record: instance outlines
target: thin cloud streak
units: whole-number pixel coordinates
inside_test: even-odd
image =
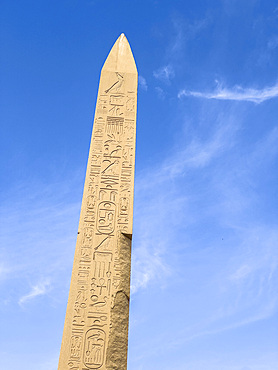
[[[245,326],[249,325],[256,322],[264,320],[268,318],[273,315],[276,310],[277,306],[277,300],[273,300],[266,305],[262,310],[262,311],[258,313],[244,319],[237,321],[233,322],[230,324],[218,327],[214,329],[201,331],[191,335],[187,337],[184,333],[179,333],[180,337],[177,341],[173,341],[170,345],[174,347],[180,346],[186,342],[190,342],[201,337],[215,335],[227,331],[236,329]]]
[[[207,99],[225,100],[238,101],[246,101],[255,103],[259,104],[267,100],[272,99],[278,97],[278,83],[271,87],[267,87],[261,90],[250,88],[244,88],[238,85],[235,86],[231,89],[225,88],[221,86],[218,86],[215,91],[211,92],[202,92],[182,90],[178,93],[178,98],[180,99],[183,97],[193,97]]]
[[[155,87],[155,90],[159,99],[161,100],[165,100],[166,96],[166,95],[165,91],[161,88],[159,87]]]
[[[165,181],[173,180],[185,174],[186,171],[194,169],[201,169],[211,164],[211,162],[224,152],[231,149],[233,145],[234,138],[238,129],[238,124],[228,117],[219,117],[219,124],[214,130],[214,132],[209,139],[201,140],[197,137],[193,137],[189,143],[175,152],[170,156],[156,169],[151,168],[149,173],[142,174],[138,180],[139,185],[137,186],[144,188],[153,187]],[[152,182],[145,181],[146,178],[152,178]],[[225,125],[220,122],[222,119],[225,120]]]
[[[173,66],[169,64],[169,65],[164,66],[153,72],[153,76],[157,79],[163,82],[168,84],[175,76],[175,72]]]
[[[178,17],[177,15],[172,18],[172,24],[174,29],[175,35],[172,41],[167,49],[167,55],[170,60],[175,60],[176,63],[180,59],[180,54],[186,49],[186,45],[188,41],[194,39],[211,24],[212,20],[210,16],[206,16],[197,20],[190,22],[180,15]]]
[[[160,165],[155,168],[149,168],[138,175],[136,179],[135,196],[135,221],[134,249],[132,265],[132,286],[131,290],[133,294],[146,287],[154,281],[164,281],[172,274],[172,270],[168,263],[166,257],[168,246],[171,245],[179,233],[175,230],[180,227],[179,223],[171,223],[171,219],[175,220],[176,214],[189,221],[189,212],[187,203],[191,201],[192,194],[184,194],[183,189],[176,188],[174,183],[183,179],[185,173],[198,170],[202,171],[206,167],[210,165],[213,160],[215,160],[224,152],[231,149],[233,145],[233,139],[238,128],[234,121],[227,118],[224,126],[220,121],[210,139],[201,140],[194,136],[192,140],[163,161]]]
[[[139,75],[138,79],[139,85],[139,86],[143,91],[147,91],[148,89],[147,81],[146,80],[143,76]]]
[[[31,300],[32,300],[37,297],[40,296],[47,294],[50,289],[50,281],[47,279],[34,285],[29,293],[25,295],[20,298],[18,303],[22,306],[22,305]]]
[[[255,183],[261,168],[266,169],[277,156],[277,132],[275,128],[265,132],[264,136],[258,139],[243,157],[240,151],[241,139],[244,123],[242,119],[230,112],[220,113],[206,112],[206,121],[199,120],[210,127],[210,138],[197,136],[189,130],[193,137],[189,138],[158,165],[142,172],[136,179],[135,214],[135,234],[133,255],[132,280],[135,289],[132,293],[160,286],[173,297],[178,296],[180,308],[177,314],[185,317],[182,329],[173,319],[171,330],[175,331],[175,339],[169,341],[166,322],[160,333],[152,338],[152,351],[149,350],[149,343],[139,343],[133,352],[141,354],[136,361],[143,361],[157,353],[184,347],[188,343],[216,338],[222,333],[237,330],[273,317],[278,310],[277,292],[278,263],[277,248],[278,235],[276,225],[268,225],[262,214],[254,217],[254,207],[258,207],[258,198],[262,194],[253,193],[251,184]],[[188,302],[198,310],[196,314],[187,309]],[[200,227],[205,237],[196,234],[196,227]],[[177,288],[171,282],[177,282]]]

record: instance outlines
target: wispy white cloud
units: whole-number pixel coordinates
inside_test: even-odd
[[[76,235],[71,231],[77,229],[83,178],[78,171],[65,181],[61,181],[55,177],[52,183],[45,184],[38,180],[30,179],[26,183],[19,183],[10,189],[1,205],[1,212],[2,232],[0,236],[2,249],[1,258],[12,272],[5,275],[8,279],[7,284],[15,285],[16,289],[11,290],[6,288],[2,295],[3,299],[7,299],[11,302],[18,301],[17,297],[21,297],[21,302],[25,303],[34,296],[43,294],[44,289],[48,289],[47,281],[40,281],[41,276],[51,276],[52,287],[51,292],[51,301],[61,300],[61,292],[65,293],[65,300],[68,294],[68,287],[63,283],[64,279],[70,279],[70,274],[76,239]],[[30,292],[26,292],[26,286],[31,282],[40,282],[34,285]],[[13,194],[17,194],[16,201]]]
[[[224,126],[219,121],[210,137],[202,140],[200,138],[194,137],[181,148],[174,152],[158,165],[145,170],[136,177],[135,212],[135,224],[134,245],[132,265],[132,294],[146,288],[155,281],[163,284],[172,273],[172,269],[167,261],[168,246],[175,242],[178,234],[177,229],[181,226],[182,220],[192,218],[187,204],[195,195],[184,192],[183,187],[176,187],[175,182],[183,181],[184,175],[191,171],[201,170],[208,166],[224,152],[231,149],[233,145],[233,138],[237,130],[237,125],[227,118]],[[179,215],[180,222],[171,223]]]
[[[264,320],[272,316],[276,309],[277,301],[278,300],[274,299],[270,302],[266,302],[268,303],[264,306],[261,311],[250,315],[242,319],[238,320],[230,320],[230,323],[222,325],[214,325],[217,323],[211,323],[213,328],[202,331],[203,330],[197,331],[191,335],[187,335],[183,332],[178,334],[179,338],[171,343],[172,346],[175,347],[180,344],[186,342],[190,342],[202,337],[208,336],[212,336],[223,332],[232,330],[249,325],[256,322]]]
[[[180,342],[169,343],[168,338],[162,338],[166,344],[175,346],[203,337],[234,329],[271,316],[277,308],[276,302],[272,300],[277,280],[277,265],[274,257],[278,239],[272,228],[262,227],[255,227],[255,222],[251,222],[242,201],[250,201],[250,196],[241,185],[240,179],[249,182],[252,175],[251,167],[255,173],[260,159],[262,165],[266,164],[270,157],[275,158],[278,138],[277,130],[273,130],[258,142],[246,156],[237,158],[237,138],[241,133],[240,126],[243,122],[229,112],[213,114],[205,111],[204,115],[206,120],[198,116],[177,147],[169,152],[160,163],[153,164],[147,169],[137,174],[136,183],[135,212],[132,263],[132,293],[139,293],[148,288],[169,286],[169,296],[171,301],[177,298],[182,309],[186,310],[188,302],[199,310],[198,317],[184,319],[187,332],[176,332],[176,337]],[[45,264],[45,254],[49,263],[47,269],[55,290],[61,277],[61,268],[68,269],[68,275],[63,282],[70,278],[70,272],[74,250],[75,238],[71,231],[77,222],[80,205],[64,201],[42,197],[43,187],[39,187],[39,192],[30,203],[26,212],[26,203],[19,213],[13,215],[14,222],[9,218],[6,223],[17,227],[12,230],[19,232],[18,239],[25,239],[21,235],[32,235],[33,245],[30,250],[30,239],[24,241],[21,257],[25,254],[28,261],[31,253],[36,253],[36,260],[41,269]],[[34,285],[30,291],[21,297],[21,305],[50,291],[50,286],[44,286],[43,282]],[[213,229],[211,240],[206,234],[201,241],[202,233],[208,233],[215,225],[219,228],[226,227],[234,237],[223,246],[214,240],[220,230]],[[192,129],[197,124],[210,129],[202,136]],[[194,254],[194,262],[191,266],[185,261],[190,257],[190,253]],[[63,250],[54,267],[52,261],[56,259],[58,249]],[[201,284],[198,278],[198,271],[202,271]],[[52,276],[52,270],[58,270],[59,275]],[[186,297],[183,301],[182,292],[186,290]],[[160,341],[156,348],[164,348]],[[40,243],[37,249],[38,242],[44,238],[44,244]],[[248,208],[252,211],[252,198]],[[175,287],[182,279],[182,286]],[[173,257],[178,259],[173,265]],[[196,329],[196,321],[201,321]],[[28,275],[26,267],[23,274]],[[239,208],[232,209],[237,203]],[[68,222],[72,217],[76,220]],[[208,271],[210,264],[213,268]],[[68,293],[66,288],[65,299]]]
[[[201,297],[201,301],[195,301],[190,293],[183,302],[181,293],[179,293],[179,302],[186,314],[186,302],[190,302],[199,311],[196,320],[185,320],[184,324],[175,331],[175,336],[167,341],[167,349],[171,348],[175,349],[183,347],[187,343],[213,336],[217,339],[217,335],[256,323],[272,317],[277,312],[278,304],[277,293],[278,267],[277,250],[278,234],[276,230],[266,227],[255,230],[250,223],[250,229],[242,230],[240,245],[226,245],[227,249],[235,248],[236,252],[229,252],[226,256],[223,268],[214,266],[211,257],[214,253],[218,263],[222,260],[224,251],[218,248],[210,248],[205,255],[195,253],[195,264],[194,269],[203,269],[202,278],[202,284],[206,286],[204,291],[194,280],[194,276],[187,269],[186,273],[192,280],[192,284],[194,291],[198,285],[198,292],[194,292]],[[152,351],[159,352],[164,350],[164,344],[168,335],[162,330],[159,335],[152,339]],[[204,282],[206,265],[212,263],[215,270]],[[145,356],[151,355],[147,348],[140,349]],[[200,262],[204,257],[207,263],[201,266]],[[200,310],[200,306],[203,302],[204,308]],[[172,245],[176,242],[172,240]],[[226,367],[216,367],[221,369]],[[183,287],[185,290],[186,283]]]
[[[155,87],[155,90],[159,99],[164,100],[166,96],[166,94],[164,90],[160,87]]]
[[[169,65],[164,66],[153,72],[153,76],[157,79],[165,83],[170,83],[170,82],[175,76],[175,72],[173,67],[170,63]]]
[[[247,277],[251,272],[252,270],[250,266],[245,264],[237,268],[237,269],[230,277],[230,279],[234,281],[238,281],[243,279]]]
[[[211,99],[224,100],[241,101],[245,101],[252,102],[258,104],[270,99],[278,97],[278,83],[273,86],[264,88],[265,89],[244,88],[238,85],[235,86],[231,89],[226,88],[221,85],[218,85],[214,92],[199,92],[195,91],[181,90],[178,94],[178,98],[187,97],[185,96],[190,96],[198,98]]]
[[[228,117],[218,117],[218,124],[210,134],[210,137],[201,139],[197,137],[192,137],[192,139],[183,146],[182,146],[170,156],[168,156],[160,166],[161,167],[151,170],[155,172],[155,176],[152,176],[153,180],[152,184],[164,181],[174,180],[174,179],[184,175],[185,172],[190,169],[200,169],[206,167],[224,151],[232,148],[234,141],[234,137],[238,129],[238,124]],[[225,119],[225,125],[220,121]]]
[[[40,282],[39,282],[31,288],[30,292],[25,295],[22,296],[19,300],[19,305],[22,305],[31,300],[39,296],[41,296],[47,294],[49,291],[51,286],[50,281],[49,279],[46,279]]]
[[[143,91],[147,91],[148,89],[147,81],[146,80],[143,76],[139,75],[138,82],[139,82],[139,86]]]
[[[268,42],[267,45],[270,50],[273,50],[277,48],[278,46],[278,36],[277,35],[273,36]]]
[[[201,141],[196,138],[191,141],[181,152],[177,153],[177,157],[169,161],[167,165],[165,162],[165,172],[176,175],[181,174],[187,168],[201,168],[206,166],[224,150],[226,150],[232,143],[233,135],[236,128],[235,125],[232,129],[229,125],[227,121],[227,126],[220,126],[214,133],[210,139]]]
[[[138,290],[144,289],[153,281],[163,275],[170,275],[170,270],[163,258],[159,253],[151,251],[146,248],[152,239],[150,238],[144,245],[143,241],[138,247],[132,262],[132,267],[134,271],[131,286],[131,294],[135,294]]]
[[[181,138],[177,147],[161,163],[154,165],[137,175],[136,182],[135,213],[135,233],[133,254],[132,279],[137,293],[147,288],[152,292],[155,284],[161,295],[165,289],[164,311],[171,312],[174,301],[176,317],[182,317],[182,325],[172,317],[169,326],[166,321],[159,334],[152,336],[152,347],[149,351],[149,343],[138,343],[135,352],[139,353],[138,364],[157,353],[186,347],[186,343],[203,343],[210,337],[217,341],[232,331],[234,336],[238,335],[236,330],[270,318],[277,314],[278,304],[277,298],[278,275],[278,239],[277,226],[268,224],[258,208],[262,194],[258,194],[253,189],[262,168],[266,169],[278,156],[278,137],[276,128],[267,131],[242,154],[243,117],[231,110],[223,113],[204,110],[204,119],[201,113],[186,132],[188,138]],[[201,125],[210,128],[203,137],[191,127]],[[209,369],[239,369],[235,365],[227,366],[222,362]],[[169,338],[169,330],[176,332],[174,338]],[[192,311],[192,307],[196,307],[196,314]],[[264,366],[256,368],[267,370]],[[195,369],[203,369],[201,365]]]
[[[169,48],[169,57],[172,57],[174,52],[174,54],[179,52],[182,48],[184,46],[185,36],[186,34],[184,29],[184,25],[181,19],[179,19],[175,17],[175,18],[172,19],[172,23],[175,31],[175,35]]]
[[[200,358],[192,358],[188,359],[187,363],[187,367],[191,370],[204,370],[202,369],[211,370],[273,370],[277,368],[278,364],[277,355],[276,351],[268,351],[261,353],[264,351],[257,351],[257,356],[253,352],[241,351],[237,351],[239,352],[237,356],[234,356],[234,354],[230,349],[228,352],[224,351],[214,350],[215,351],[206,352],[206,356],[200,356]],[[177,370],[184,370],[183,364],[174,368]]]
[[[186,47],[186,42],[191,39],[193,39],[201,32],[210,24],[212,20],[210,16],[206,16],[191,22],[189,22],[180,16],[175,15],[172,19],[172,23],[174,30],[174,36],[168,48],[168,57],[172,59],[174,57],[178,56],[181,51]]]

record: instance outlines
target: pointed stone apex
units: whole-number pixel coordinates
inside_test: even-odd
[[[137,73],[137,70],[134,58],[128,41],[123,32],[117,40],[113,46],[103,66],[102,70],[117,72]]]

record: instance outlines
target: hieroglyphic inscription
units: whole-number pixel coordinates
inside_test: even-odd
[[[105,370],[126,369],[130,264],[130,254],[132,227],[134,169],[137,90],[137,71],[130,47],[123,33],[115,43],[102,69],[94,121],[94,125],[87,168],[73,270],[65,324],[58,370],[88,370],[92,369]]]
[[[83,197],[75,261],[75,269],[77,277],[72,283],[69,302],[73,306],[71,313],[67,316],[70,335],[69,351],[65,354],[66,366],[60,364],[58,370],[71,370],[106,369],[106,359],[107,349],[111,329],[115,323],[111,321],[111,314],[121,281],[121,266],[119,256],[119,242],[121,233],[131,234],[132,226],[133,191],[135,143],[136,96],[137,80],[130,78],[128,74],[116,72],[105,72],[107,83],[101,84],[98,97],[91,145]]]

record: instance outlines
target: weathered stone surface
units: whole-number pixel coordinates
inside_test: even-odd
[[[93,130],[84,189],[73,269],[62,343],[58,370],[116,369],[121,370],[126,369],[127,357],[128,326],[130,283],[130,268],[133,204],[137,94],[137,70],[131,50],[126,37],[122,34],[115,43],[107,58],[101,73]]]

